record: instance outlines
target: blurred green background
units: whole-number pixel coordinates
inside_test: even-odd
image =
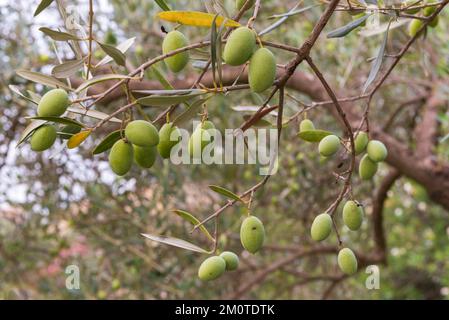
[[[205,256],[145,240],[139,233],[165,234],[185,239],[206,247],[210,245],[200,233],[190,234],[191,226],[173,213],[172,209],[184,209],[203,219],[227,201],[207,188],[209,184],[216,184],[240,193],[259,181],[258,167],[253,165],[175,166],[159,159],[151,170],[134,169],[124,178],[116,178],[109,169],[107,155],[91,156],[91,149],[102,139],[99,134],[74,150],[67,150],[61,140],[51,149],[39,154],[32,152],[27,143],[16,149],[17,139],[28,121],[23,117],[33,115],[35,107],[11,92],[7,86],[13,84],[42,94],[46,88],[19,78],[13,71],[20,68],[49,73],[58,60],[55,49],[64,61],[74,56],[64,43],[54,43],[37,30],[42,26],[57,28],[63,26],[55,4],[33,20],[33,14],[39,1],[0,0],[0,299],[216,299],[232,297],[262,299],[320,299],[329,289],[329,279],[339,274],[335,255],[315,255],[296,259],[282,268],[271,270],[270,266],[298,250],[306,250],[314,245],[309,238],[309,227],[314,217],[328,207],[339,191],[332,173],[338,163],[321,160],[314,144],[303,142],[297,136],[299,122],[293,121],[283,132],[280,154],[280,169],[255,196],[252,212],[264,221],[267,234],[266,247],[256,257],[243,252],[238,236],[245,209],[238,205],[226,210],[222,216],[219,249],[236,251],[241,257],[241,269],[210,283],[202,283],[195,274]],[[364,283],[369,275],[362,268],[357,275],[338,282],[327,294],[330,299],[447,299],[449,295],[449,220],[447,211],[429,200],[424,188],[405,176],[395,182],[388,195],[384,210],[384,227],[387,240],[387,265],[380,265],[380,289],[368,290]],[[135,45],[127,54],[127,59],[136,66],[161,53],[161,21],[154,18],[159,9],[152,0],[106,1],[96,1],[94,32],[98,38],[119,43],[131,37],[137,37]],[[439,26],[413,47],[395,71],[394,86],[386,85],[372,103],[371,123],[384,123],[399,105],[398,98],[411,98],[415,93],[409,84],[398,79],[428,79],[430,72],[448,78],[448,14],[444,13]],[[336,88],[360,88],[370,69],[367,59],[374,56],[381,37],[361,37],[355,32],[343,39],[329,40],[322,36],[313,50],[314,58]],[[373,182],[361,182],[355,177],[353,187],[356,198],[364,204],[367,216],[360,232],[351,232],[339,225],[343,241],[358,251],[368,254],[374,249],[371,215],[374,191],[388,171],[388,165],[383,164]],[[245,90],[225,97],[217,97],[209,103],[209,117],[220,130],[238,127],[243,122],[242,113],[228,111],[234,105],[260,105],[259,98]],[[268,40],[299,46],[310,32],[324,8],[316,7],[292,18],[267,36]],[[419,105],[402,110],[389,132],[409,145]],[[297,1],[263,1],[263,9],[255,25],[258,31],[274,22],[268,16],[288,11]],[[317,108],[307,114],[317,127],[342,133],[339,125],[326,109]],[[80,270],[80,290],[67,290],[65,268],[75,264]],[[404,26],[392,31],[389,46],[395,52],[407,37]],[[204,1],[168,1],[176,9],[205,10]],[[208,37],[208,29],[181,27],[192,43]],[[86,1],[69,1],[85,26],[88,9]],[[326,30],[331,30],[350,21],[351,15],[341,12],[335,14]],[[439,145],[436,158],[449,161],[449,145],[447,141]],[[449,118],[446,108],[439,113],[441,132],[448,132]],[[301,108],[293,99],[287,99],[285,114],[292,115]],[[124,105],[123,100],[96,107],[104,113]],[[247,290],[239,291],[245,283],[266,270],[264,276]],[[291,55],[276,50],[277,63],[283,64]],[[438,57],[436,66],[429,61],[429,46]],[[307,96],[291,90],[290,94],[303,101],[311,102]],[[201,72],[191,66],[177,77]],[[233,1],[224,1],[228,12],[234,13]],[[334,234],[328,243],[336,244]],[[162,23],[169,30],[173,24]],[[101,58],[102,53],[98,51],[95,59]],[[316,3],[308,0],[302,6]],[[308,71],[302,64],[298,70]],[[146,78],[155,78],[149,71]]]

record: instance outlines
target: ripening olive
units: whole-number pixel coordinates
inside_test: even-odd
[[[142,147],[135,145],[133,145],[134,153],[134,159],[135,161],[140,167],[145,168],[151,168],[153,165],[156,159],[157,152],[157,148],[154,146],[146,147]]]
[[[359,204],[354,201],[350,200],[345,203],[345,204],[343,208],[343,220],[346,226],[350,229],[354,231],[358,230],[361,226],[364,214],[363,207]]]
[[[175,30],[168,33],[164,38],[162,46],[163,54],[167,54],[173,51],[188,45],[188,42],[186,38],[180,31]],[[165,62],[170,70],[174,72],[178,72],[182,70],[187,64],[189,60],[189,55],[188,51],[184,51],[173,56],[166,58]]]
[[[366,132],[362,131],[359,131],[354,140],[355,150],[355,155],[359,155],[360,154],[365,150],[369,140],[368,138],[368,134]]]
[[[237,10],[241,10],[243,6],[246,2],[248,0],[236,0],[236,6]],[[256,0],[249,0],[250,5],[249,3],[248,9],[249,8],[250,8],[254,5],[255,1]]]
[[[314,218],[311,228],[311,236],[314,241],[320,241],[324,240],[330,235],[332,228],[332,219],[330,215],[326,213],[323,213]]]
[[[159,135],[157,130],[154,125],[147,121],[141,120],[135,120],[129,123],[128,123],[125,129],[125,135],[128,140],[133,144],[144,147],[147,146],[156,146],[159,142]]]
[[[225,260],[221,257],[217,256],[213,256],[208,258],[202,262],[198,271],[198,276],[201,280],[206,281],[214,280],[215,279],[219,277],[224,273],[226,268],[226,264]]]
[[[243,246],[247,251],[254,254],[260,250],[264,242],[265,238],[265,231],[263,223],[257,217],[253,216],[248,216],[243,222],[241,226],[240,233],[240,239]]]
[[[238,256],[234,253],[229,251],[225,251],[219,255],[225,260],[226,266],[226,270],[228,271],[232,271],[237,269],[239,264],[239,260]]]
[[[366,153],[362,158],[359,165],[359,175],[362,180],[368,180],[372,178],[376,173],[378,168],[378,166],[377,162],[373,162]]]
[[[178,128],[171,123],[165,123],[159,131],[159,143],[157,147],[160,154],[164,159],[169,158],[172,149],[180,140],[181,134]]]
[[[69,100],[68,95],[66,91],[62,89],[54,89],[47,92],[41,99],[39,103],[37,112],[38,116],[46,117],[49,116],[53,116],[58,117],[62,115],[66,110],[69,104]]]
[[[114,143],[110,152],[109,157],[109,162],[110,166],[114,173],[120,176],[125,175],[131,168],[133,160],[133,148],[131,144],[126,142],[123,140],[119,140]]]
[[[202,155],[203,150],[208,144],[212,142],[212,138],[214,135],[213,131],[215,128],[214,124],[210,121],[205,121],[198,125],[192,134],[189,140],[189,153],[193,158],[200,159]]]
[[[342,272],[348,275],[351,275],[357,272],[358,265],[356,256],[355,255],[351,249],[347,248],[344,248],[339,251],[338,256],[338,264]]]
[[[436,11],[437,7],[438,6],[428,6],[423,9],[423,14],[425,17],[429,17],[430,16]]]
[[[260,48],[255,51],[250,60],[249,66],[249,70],[248,74],[250,87],[253,92],[260,93],[264,91],[272,86],[275,80],[276,76],[276,63],[275,58],[272,52],[266,48]]]
[[[321,140],[319,144],[319,152],[321,156],[327,157],[331,156],[337,152],[340,146],[340,141],[338,137],[334,135],[328,135]]]
[[[300,132],[307,131],[315,130],[315,127],[312,121],[308,119],[301,120],[299,128]]]
[[[388,154],[387,149],[383,143],[377,140],[370,140],[367,146],[367,153],[370,159],[375,162],[379,162],[384,161]]]
[[[414,37],[416,35],[423,25],[423,21],[422,21],[418,19],[412,19],[409,24],[408,28],[408,32],[410,37]]]
[[[42,126],[35,130],[31,138],[30,145],[31,143],[31,149],[34,151],[42,151],[47,149],[51,147],[54,143],[56,139],[57,135],[56,130],[53,126],[49,125],[42,125]]]
[[[256,39],[254,31],[253,31],[247,27],[240,27],[231,33],[224,48],[223,58],[227,65],[237,66],[241,65],[248,61],[253,53],[256,45]]]

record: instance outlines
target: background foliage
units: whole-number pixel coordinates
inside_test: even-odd
[[[195,274],[202,259],[200,255],[146,241],[139,234],[143,232],[171,235],[187,239],[192,228],[170,210],[181,208],[204,218],[223,203],[223,199],[209,190],[208,184],[218,184],[232,190],[244,191],[260,179],[256,166],[174,166],[159,159],[150,171],[135,169],[124,178],[116,178],[109,169],[105,155],[92,156],[90,151],[99,141],[92,139],[76,150],[65,150],[61,144],[41,154],[33,153],[27,144],[16,149],[15,144],[26,123],[24,116],[33,115],[35,107],[14,96],[7,86],[12,83],[43,93],[44,87],[20,79],[13,71],[22,68],[48,73],[57,61],[54,45],[65,60],[72,58],[71,52],[58,43],[54,43],[37,31],[42,25],[56,29],[62,25],[56,7],[49,8],[35,20],[32,16],[38,1],[0,0],[0,293],[0,297],[10,299],[37,298],[86,299],[184,298],[201,299],[234,297],[243,283],[250,280],[256,272],[267,271],[262,280],[241,293],[239,297],[262,299],[346,298],[384,299],[388,298],[437,299],[449,297],[448,246],[449,223],[447,210],[431,201],[423,187],[407,177],[400,177],[389,191],[384,210],[384,225],[387,241],[387,265],[380,265],[381,281],[379,290],[366,290],[365,285],[366,274],[363,269],[356,276],[339,281],[330,292],[327,278],[338,274],[335,255],[315,255],[297,259],[280,269],[269,267],[291,252],[310,249],[309,227],[314,217],[331,203],[338,193],[332,173],[338,161],[321,161],[315,146],[297,139],[298,123],[294,120],[283,132],[280,163],[281,168],[255,196],[252,213],[264,220],[268,238],[266,248],[257,257],[242,253],[238,232],[244,210],[238,206],[228,209],[222,216],[220,247],[241,253],[242,266],[239,271],[225,276],[213,283],[201,283]],[[448,12],[443,12],[438,27],[414,45],[395,70],[394,75],[372,101],[370,122],[385,123],[402,102],[417,96],[435,74],[442,79],[448,79]],[[161,9],[151,0],[97,1],[94,28],[97,37],[104,39],[111,30],[119,42],[135,36],[136,44],[127,55],[129,62],[136,66],[161,53],[161,22],[153,17]],[[341,39],[327,39],[322,35],[314,49],[313,56],[334,87],[356,93],[360,91],[370,70],[368,59],[374,56],[381,41],[381,36],[364,37],[355,32]],[[372,209],[374,192],[390,168],[385,163],[373,183],[353,181],[357,196],[364,204],[368,215],[361,232],[354,233],[344,230],[342,236],[360,252],[369,253],[373,250]],[[238,127],[242,122],[242,114],[228,111],[235,105],[259,105],[260,101],[246,90],[210,102],[209,115],[219,129]],[[318,6],[295,17],[268,35],[267,39],[299,47],[324,9]],[[423,103],[414,103],[401,109],[388,131],[405,144],[409,143]],[[258,31],[272,23],[267,16],[288,11],[297,2],[263,0],[263,9],[255,25]],[[325,108],[317,108],[307,113],[317,127],[341,133],[339,125]],[[68,291],[65,287],[65,267],[71,264],[79,265],[81,273],[81,291]],[[403,27],[392,30],[388,44],[390,52],[398,51],[407,35]],[[176,8],[205,11],[203,1],[166,1]],[[344,12],[337,12],[326,29],[330,31],[350,21],[352,17]],[[208,29],[182,27],[191,42],[207,37]],[[448,132],[449,118],[446,105],[438,111],[440,133]],[[438,145],[435,157],[443,161],[449,160],[449,147],[447,139]],[[73,1],[82,18],[86,19],[88,10],[86,1]],[[286,115],[293,115],[300,107],[291,98],[286,104]],[[109,112],[124,104],[114,100],[99,109]],[[277,63],[286,62],[290,55],[276,50]],[[208,241],[198,233],[193,233],[195,243],[204,244]],[[292,96],[310,103],[309,97],[293,90]],[[231,13],[234,1],[223,1]],[[196,71],[190,66],[179,78]],[[353,106],[362,111],[363,105],[356,102]],[[145,77],[156,79],[150,70]],[[298,70],[310,72],[304,64]],[[95,59],[101,58],[102,53],[98,51]],[[173,26],[163,23],[167,30]],[[308,0],[304,5],[316,3]]]

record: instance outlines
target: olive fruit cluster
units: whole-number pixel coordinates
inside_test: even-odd
[[[238,269],[239,259],[235,253],[229,251],[225,251],[218,256],[210,257],[203,261],[198,271],[198,276],[201,280],[206,281],[217,279],[219,277],[226,271],[232,271]],[[265,240],[265,231],[264,226],[260,219],[254,216],[248,216],[243,220],[240,230],[240,239],[243,247],[249,252],[253,254],[257,253],[262,247]]]
[[[210,257],[203,261],[199,268],[198,272],[198,276],[200,280],[207,281],[213,280],[218,278],[226,271],[232,271],[237,269],[239,264],[239,260],[238,256],[234,253],[229,251],[225,251],[218,256],[214,256]]]
[[[367,133],[359,133],[355,140],[356,145],[359,145],[359,154],[366,150],[367,152],[360,161],[359,166],[359,175],[362,180],[368,180],[372,178],[376,173],[378,169],[378,163],[379,163],[385,160],[388,154],[387,148],[385,146],[381,141],[375,140],[368,141]],[[364,140],[361,143],[360,140]],[[366,135],[366,137],[361,137]]]
[[[254,31],[247,27],[240,27],[232,32],[228,39],[223,52],[223,59],[228,65],[237,66],[242,65],[249,60],[249,66],[248,79],[250,87],[253,92],[259,93],[264,91],[273,85],[276,77],[276,63],[275,58],[272,52],[266,48],[262,48],[256,49],[256,35]]]
[[[412,19],[409,24],[408,28],[408,32],[410,37],[414,37],[422,27],[424,23],[424,21],[420,19]],[[429,17],[435,12],[437,7],[435,6],[429,6],[431,7],[427,7],[422,10],[422,17]],[[432,19],[429,23],[428,26],[432,28],[434,28],[438,25],[439,21],[439,17],[438,15]],[[415,14],[419,12],[419,9],[416,9],[414,13]]]
[[[311,236],[314,241],[322,241],[328,238],[332,230],[333,221],[331,216],[327,213],[323,213],[314,218],[311,228]],[[346,226],[352,230],[357,230],[360,228],[363,218],[363,209],[360,204],[359,204],[354,201],[350,200],[345,203],[343,210],[343,219]],[[339,251],[337,259],[338,265],[343,273],[350,275],[353,274],[357,271],[357,258],[351,249],[347,248],[344,248]]]
[[[39,102],[37,110],[37,115],[41,117],[60,117],[67,109],[70,103],[68,95],[66,91],[62,89],[54,89],[49,91],[43,96]],[[43,151],[51,147],[54,143],[57,137],[57,129],[52,125],[44,124],[35,130],[32,135],[30,142],[32,151]],[[61,130],[65,133],[69,133],[74,130],[73,126],[66,126]]]
[[[335,135],[331,134],[321,139],[319,143],[318,148],[320,155],[324,157],[329,157],[337,153],[341,145],[339,137]],[[305,119],[300,122],[299,128],[300,132],[310,131],[314,131],[315,127],[312,121],[308,119]]]
[[[109,164],[114,173],[120,176],[125,175],[131,168],[134,160],[141,168],[151,168],[155,161],[158,152],[164,159],[170,156],[171,150],[179,141],[172,138],[180,137],[179,129],[171,123],[164,124],[158,132],[154,125],[149,122],[142,120],[135,120],[128,123],[124,131],[125,139],[121,139],[115,142],[109,154]]]

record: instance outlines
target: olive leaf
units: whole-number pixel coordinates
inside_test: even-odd
[[[50,5],[53,1],[54,0],[42,0],[39,4],[35,11],[33,16],[36,17],[38,15]]]
[[[173,210],[173,212],[185,220],[189,222],[193,225],[195,226],[200,224],[201,222],[195,217],[190,213],[186,211],[177,209],[178,210]],[[214,241],[214,239],[204,225],[200,225],[198,228],[212,241]]]
[[[164,0],[155,0],[156,4],[163,10],[165,11],[169,11],[171,10],[167,4],[166,4]]]
[[[77,41],[81,40],[81,39],[72,34],[65,32],[53,30],[45,27],[40,27],[39,30],[52,39],[56,41],[60,41],[79,40]]]
[[[160,236],[142,233],[141,235],[151,240],[161,243],[192,251],[202,253],[209,253],[208,251],[191,243],[181,239],[165,236]]]
[[[75,120],[68,118],[64,117],[44,116],[36,116],[34,117],[26,117],[26,118],[34,120],[43,120],[49,122],[59,123],[61,124],[72,125],[77,126],[82,128],[86,126],[85,125]]]
[[[97,41],[97,42],[103,51],[114,60],[117,64],[121,66],[125,66],[126,62],[126,58],[124,54],[124,53],[114,46]]]
[[[118,50],[123,53],[123,54],[127,52],[128,49],[132,46],[135,41],[136,37],[132,37],[132,38],[126,40],[115,47]],[[109,55],[105,57],[99,62],[95,65],[95,68],[99,68],[98,67],[106,64],[112,61],[113,59]]]
[[[323,130],[307,130],[298,133],[299,137],[304,140],[310,142],[319,142],[325,137],[329,135],[332,135],[332,132],[327,131]]]
[[[144,106],[168,106],[185,102],[195,97],[202,95],[207,92],[203,90],[191,90],[191,92],[189,93],[177,95],[160,95],[156,94],[144,97],[137,99],[137,103]],[[139,92],[138,90],[134,92]]]
[[[63,63],[56,66],[52,69],[52,75],[57,78],[68,78],[82,68],[84,64],[85,58],[82,59],[69,61]]]
[[[37,129],[41,126],[47,122],[44,120],[34,120],[26,127],[22,133],[16,146],[17,147],[18,147]]]
[[[377,58],[373,61],[371,69],[369,75],[365,84],[362,91],[364,95],[367,89],[375,79],[380,69],[383,59],[385,52],[386,46],[388,39],[388,35],[391,22],[391,19],[390,22],[385,33],[385,35],[382,43],[378,51]]]
[[[238,195],[227,189],[226,188],[215,185],[209,185],[209,188],[213,191],[217,193],[225,196],[233,200],[240,201],[243,203],[245,202],[238,196]]]
[[[213,96],[207,96],[209,97],[199,99],[194,101],[191,105],[176,118],[173,123],[176,127],[191,119],[195,117],[200,110],[202,105]]]
[[[157,79],[166,90],[173,90],[174,88],[171,84],[157,67],[156,65],[153,65],[150,70],[152,71]]]
[[[346,25],[337,29],[334,30],[327,34],[327,38],[336,38],[343,37],[345,36],[358,27],[366,21],[371,15],[372,14],[368,15],[365,15],[362,17],[352,21]]]
[[[33,103],[37,105],[40,102],[34,100],[33,97],[29,97],[24,94],[20,91],[19,87],[15,85],[10,85],[8,86],[10,90],[26,100]]]
[[[259,118],[261,119],[256,119],[256,120],[251,122],[251,126],[258,127],[268,127],[273,125],[271,122],[265,119]],[[243,117],[245,121],[249,121],[252,117],[252,115],[244,115]]]
[[[92,152],[94,155],[102,153],[110,149],[114,144],[117,141],[121,138],[121,130],[117,130],[110,133],[96,146]]]
[[[62,82],[55,78],[51,76],[43,74],[36,72],[20,69],[15,71],[17,72],[16,73],[23,78],[24,78],[31,81],[45,85],[55,88],[63,88],[68,90],[72,90],[72,89]]]
[[[203,27],[211,27],[212,23],[214,19],[215,15],[207,13],[194,11],[164,11],[157,14],[160,19],[184,25],[187,25]],[[241,26],[240,23],[230,19],[228,19],[224,23],[225,18],[222,16],[218,16],[215,21],[219,25],[223,24],[227,27],[237,27]]]
[[[103,82],[111,80],[115,80],[132,79],[131,77],[125,75],[115,74],[106,74],[104,75],[100,75],[92,78],[82,83],[82,84],[74,91],[79,93],[80,92],[84,90],[93,85]]]
[[[290,16],[305,12],[306,11],[314,7],[321,5],[321,4],[316,5],[312,5],[307,7],[296,10],[299,4],[297,4],[290,10],[286,13],[278,15],[274,15],[269,18],[275,18],[279,17],[280,19],[260,32],[259,31],[259,36],[265,35],[266,34],[272,31],[277,28],[285,22]]]
[[[95,110],[90,109],[88,110],[81,108],[72,106],[67,108],[67,111],[86,116],[97,119],[102,120],[108,117],[109,117],[109,115],[105,113]],[[119,123],[123,122],[119,119],[114,117],[107,120],[115,123]]]
[[[210,53],[212,69],[213,82],[215,86],[216,84],[216,74],[217,54],[217,27],[216,23],[217,17],[220,15],[216,14],[212,22],[211,27],[211,38]]]
[[[69,139],[67,143],[67,147],[70,149],[76,148],[77,147],[88,138],[92,131],[93,130],[84,130],[74,135]]]

